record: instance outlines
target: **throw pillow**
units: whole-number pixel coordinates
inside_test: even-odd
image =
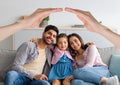
[[[112,76],[115,75],[117,75],[120,81],[120,55],[114,55],[114,53],[111,57],[109,69]]]

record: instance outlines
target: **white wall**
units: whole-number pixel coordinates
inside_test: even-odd
[[[102,25],[103,24],[112,28],[116,28],[119,29],[120,27],[120,23],[119,25],[120,19],[120,10],[119,12],[120,4],[120,0],[0,0],[0,26],[2,26],[15,22],[20,16],[24,15],[28,15],[35,11],[38,8],[58,7],[62,8],[69,7],[79,9],[90,11],[95,17],[98,21],[102,21]],[[81,24],[83,23],[79,20],[77,18],[74,14],[69,13],[65,12],[61,12],[63,13],[54,13],[50,15],[50,19],[49,24],[53,24],[57,26],[68,26],[76,24]],[[9,38],[3,42],[0,42],[0,48],[11,48],[12,44],[12,37]],[[9,42],[9,46],[8,44],[4,46],[5,42],[6,43]]]
[[[80,35],[83,39],[84,43],[90,42],[92,42],[90,41],[95,42],[96,46],[100,48],[110,47],[113,46],[110,42],[100,35],[89,31],[85,29],[78,29],[74,30],[75,28],[67,30],[64,29],[62,29],[61,28],[60,33],[64,33],[63,32],[67,34],[76,33]],[[23,42],[28,41],[33,38],[38,38],[42,36],[43,29],[33,29],[29,30],[23,30],[19,32],[14,35],[14,44],[15,42],[13,50],[14,48],[16,50]]]
[[[66,7],[70,7],[78,9],[86,10],[91,12],[96,18],[98,21],[102,21],[103,24],[108,25],[114,27],[120,27],[120,23],[119,25],[120,19],[120,10],[119,12],[120,4],[120,0],[59,0],[61,1],[55,0],[0,0],[0,25],[5,25],[11,23],[15,21],[22,15],[28,15],[32,13],[35,9],[39,8],[56,7],[62,7],[62,8]],[[51,19],[49,23],[52,24],[66,26],[66,25],[81,24],[81,22],[77,19],[75,15],[70,13],[64,12],[62,13],[57,13],[51,14]]]

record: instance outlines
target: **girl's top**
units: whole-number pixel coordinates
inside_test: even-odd
[[[73,71],[73,59],[69,52],[67,51],[62,51],[60,50],[56,47],[55,47],[53,52],[54,52],[53,56],[52,61],[53,66],[52,66],[49,76],[49,81],[51,82],[56,79],[64,79],[69,76],[72,75]]]
[[[65,50],[67,51],[63,51],[61,50],[56,46],[50,45],[49,47],[53,52],[53,54],[51,64],[56,64],[65,53],[69,59],[73,60],[72,56],[71,56],[69,51]]]
[[[68,57],[65,53],[59,60],[56,64],[55,63],[51,69],[49,76],[49,81],[52,82],[53,80],[60,79],[64,79],[69,76],[72,75],[73,71],[73,61],[69,58]]]
[[[104,65],[106,66],[106,64],[104,64],[98,51],[95,45],[89,45],[86,50],[85,50],[83,54],[84,58],[83,60],[76,60],[77,69],[78,68],[85,67],[89,67],[87,66],[91,67],[95,66]]]

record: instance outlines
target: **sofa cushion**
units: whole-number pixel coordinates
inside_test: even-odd
[[[110,64],[109,69],[112,76],[114,75],[118,75],[119,81],[120,79],[120,55],[115,55],[113,54],[110,60]]]
[[[109,67],[110,59],[112,54],[119,54],[120,56],[120,49],[119,49],[115,47],[107,47],[105,48],[98,48],[98,50],[104,63],[106,63]]]
[[[1,50],[0,51],[0,82],[2,79],[2,77],[6,69],[7,68],[8,68],[13,61],[15,56],[16,51],[14,50],[7,50],[3,49]]]

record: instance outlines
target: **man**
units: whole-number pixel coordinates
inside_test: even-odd
[[[12,66],[11,70],[7,72],[6,76],[5,77],[5,85],[50,85],[47,80],[48,80],[48,79],[47,75],[48,76],[51,65],[51,53],[49,47],[48,49],[48,45],[49,45],[53,44],[59,32],[57,27],[52,25],[48,25],[45,29],[43,33],[42,34],[42,38],[38,39],[36,43],[32,42],[26,42],[24,43],[18,48],[15,59]]]

